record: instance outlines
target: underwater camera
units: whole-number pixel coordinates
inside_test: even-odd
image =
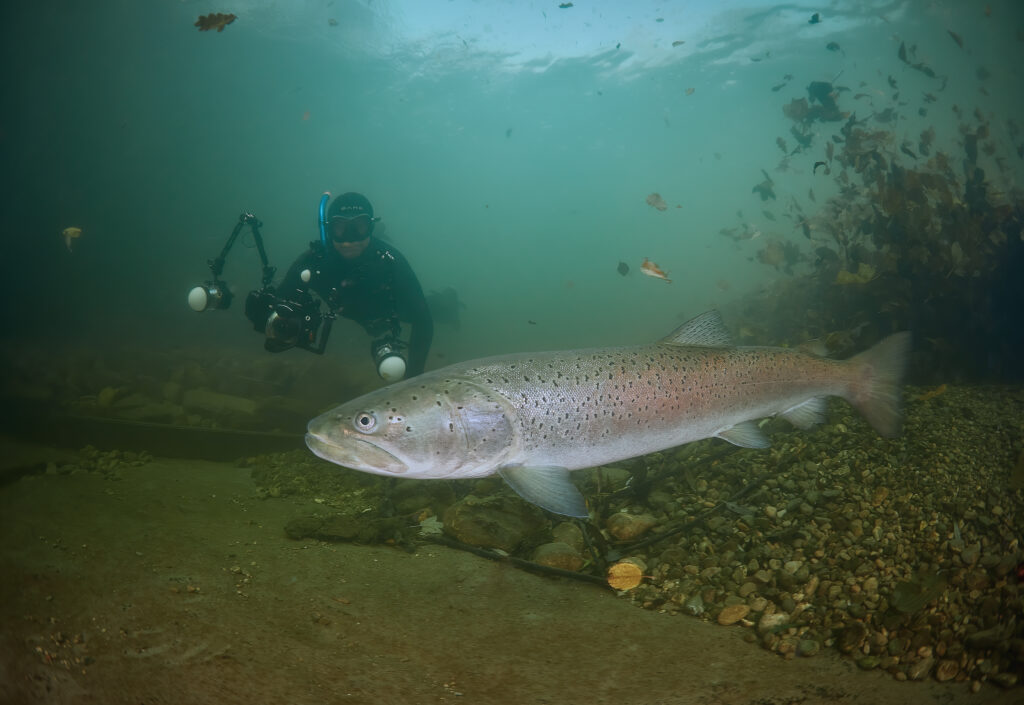
[[[277,270],[269,264],[260,230],[262,225],[252,213],[242,213],[219,255],[207,261],[213,278],[191,289],[188,295],[188,305],[197,312],[228,309],[234,297],[224,281],[220,279],[228,254],[244,227],[250,227],[262,266],[262,286],[246,296],[245,314],[256,330],[266,335],[265,348],[275,353],[295,346],[319,354],[324,353],[334,313],[321,314],[319,303],[306,292],[296,292],[296,300],[278,297],[270,284]],[[308,281],[308,273],[303,280]]]
[[[245,314],[256,330],[265,334],[266,338],[265,346],[267,350],[274,352],[293,347],[299,347],[318,353],[322,353],[329,335],[331,319],[321,313],[319,304],[309,294],[303,293],[299,296],[299,300],[287,300],[276,296],[274,290],[270,286],[250,292],[247,297]],[[316,344],[318,332],[326,317],[327,321],[319,345]]]
[[[371,345],[371,354],[379,376],[389,383],[399,381],[404,377],[406,370],[406,360],[401,350],[405,345],[392,335],[373,341]]]

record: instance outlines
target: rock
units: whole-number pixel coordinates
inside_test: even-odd
[[[797,655],[807,657],[813,656],[819,653],[821,648],[820,642],[812,639],[803,639],[798,642],[796,651]]]
[[[97,396],[97,406],[104,408],[109,408],[119,394],[119,390],[117,388],[108,386],[101,389]]]
[[[631,478],[631,473],[627,469],[615,466],[603,466],[595,470],[592,477],[599,482],[605,492],[613,491],[625,487],[629,482]]]
[[[878,666],[879,662],[879,658],[872,655],[867,655],[856,660],[857,666],[863,670],[872,670]]]
[[[198,410],[216,415],[233,413],[249,415],[255,414],[257,410],[257,404],[253,400],[245,398],[212,391],[202,388],[185,391],[182,398],[182,405],[189,410]]]
[[[780,612],[776,613],[763,615],[758,622],[757,627],[759,634],[764,634],[772,632],[778,629],[789,622],[789,615],[785,613]]]
[[[180,383],[172,381],[167,381],[162,386],[162,393],[164,400],[175,404],[180,403],[182,395],[182,387]]]
[[[750,610],[748,606],[744,604],[739,604],[726,607],[718,614],[717,620],[720,625],[727,626],[734,624],[747,616]]]
[[[395,481],[390,497],[397,513],[407,515],[419,512],[428,508],[438,515],[443,514],[444,510],[455,501],[455,494],[450,483],[438,483],[399,479]]]
[[[869,595],[874,595],[878,590],[878,579],[874,576],[870,576],[864,581],[862,590]]]
[[[623,512],[619,512],[610,516],[606,522],[606,527],[611,535],[619,541],[629,541],[640,537],[657,523],[655,518],[650,514],[634,515]]]
[[[757,591],[758,587],[755,583],[751,582],[744,582],[740,587],[736,593],[741,597],[746,598],[753,593]]]
[[[557,525],[552,531],[554,542],[561,542],[570,546],[578,552],[582,553],[585,547],[583,533],[577,524],[570,522],[564,522]]]
[[[696,593],[686,600],[683,608],[690,614],[696,616],[702,614],[705,610],[703,598],[702,598],[700,593]]]
[[[813,598],[819,586],[819,578],[816,576],[811,576],[810,580],[803,586],[802,591],[807,599]]]
[[[768,599],[759,596],[751,598],[748,602],[752,612],[763,612],[766,608],[768,604]]]
[[[501,495],[482,498],[470,495],[452,505],[444,512],[443,521],[446,533],[463,543],[484,548],[498,548],[511,553],[530,536],[536,534],[548,524],[541,510],[516,498]]]
[[[153,402],[135,407],[120,409],[118,413],[119,418],[132,421],[140,421],[158,423],[174,423],[183,413],[182,407],[167,402]]]
[[[839,646],[840,650],[846,653],[859,649],[868,635],[868,628],[861,622],[853,622],[844,629],[839,642]]]
[[[934,658],[929,657],[920,660],[910,665],[907,670],[907,675],[910,680],[922,680],[929,674],[933,667],[935,662]]]
[[[980,556],[981,548],[980,544],[976,542],[964,548],[961,554],[961,560],[967,565],[972,565],[976,563]]]
[[[1005,638],[1005,627],[1001,626],[997,626],[987,630],[981,631],[968,635],[966,639],[966,643],[969,648],[974,649],[984,650],[996,648]]]
[[[935,672],[935,678],[940,682],[944,682],[955,678],[959,671],[959,665],[957,661],[949,660],[941,660],[938,665]]]
[[[298,540],[313,536],[320,527],[322,523],[322,519],[311,516],[307,516],[291,520],[285,525],[284,530],[289,539]]]
[[[562,542],[552,542],[540,545],[534,552],[532,560],[536,563],[549,567],[572,572],[580,570],[585,562],[581,554],[574,547]]]
[[[994,675],[990,679],[991,681],[1004,688],[1010,688],[1016,686],[1019,680],[1019,676],[1015,673],[1003,672]]]

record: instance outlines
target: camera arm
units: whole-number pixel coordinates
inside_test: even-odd
[[[244,226],[248,225],[251,229],[262,265],[262,286],[266,287],[270,284],[276,272],[276,268],[269,265],[261,234],[259,228],[263,225],[254,214],[243,212],[218,256],[208,261],[214,282],[220,283],[220,276],[222,272],[228,255]]]

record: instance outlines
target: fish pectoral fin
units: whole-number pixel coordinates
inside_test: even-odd
[[[766,436],[762,433],[757,424],[753,421],[746,421],[718,431],[714,435],[735,445],[746,448],[766,448],[770,446],[770,442]]]
[[[825,399],[822,397],[814,397],[803,402],[779,414],[795,426],[801,429],[806,430],[811,428],[821,423],[825,420]]]
[[[553,513],[586,519],[589,515],[584,498],[569,478],[569,472],[566,468],[558,466],[540,466],[506,465],[499,469],[499,474],[517,494],[525,500]]]

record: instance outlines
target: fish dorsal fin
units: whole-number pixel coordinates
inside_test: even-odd
[[[664,344],[710,347],[729,347],[733,345],[731,337],[725,327],[720,314],[717,310],[710,310],[695,317],[686,322],[660,341]]]

